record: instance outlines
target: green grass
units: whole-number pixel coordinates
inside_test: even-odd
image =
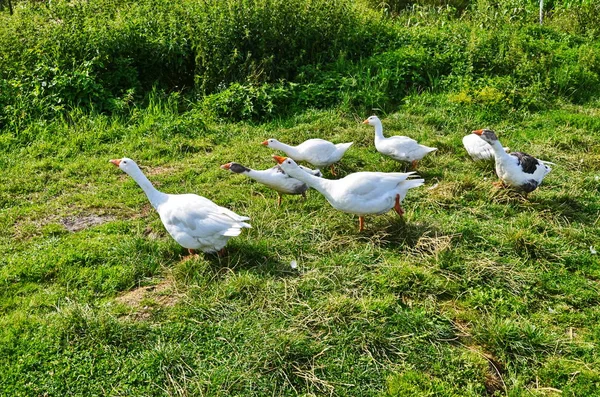
[[[372,128],[359,124],[368,114],[351,114],[340,110],[312,111],[262,124],[204,122],[192,111],[182,114],[160,102],[127,118],[73,114],[69,121],[41,122],[19,132],[0,134],[0,213],[0,395],[366,395],[410,396],[551,395],[594,395],[600,393],[599,263],[589,246],[599,247],[600,109],[597,102],[583,106],[566,104],[541,112],[514,112],[496,122],[497,115],[479,106],[458,106],[447,94],[410,96],[397,112],[382,116],[385,134],[408,134],[439,150],[421,163],[419,172],[427,185],[411,191],[404,203],[406,213],[403,221],[393,213],[367,217],[367,231],[358,234],[356,216],[334,211],[317,191],[310,191],[307,200],[287,195],[278,209],[274,191],[218,168],[230,160],[261,169],[272,165],[272,152],[259,144],[269,136],[294,143],[313,137],[355,142],[339,166],[340,175],[362,170],[396,171],[404,168],[374,151]],[[158,188],[169,193],[195,192],[250,218],[253,227],[230,241],[225,259],[209,255],[192,258],[168,236],[140,188],[107,160],[125,156],[135,159]],[[490,185],[496,179],[491,164],[473,164],[462,147],[461,138],[473,128],[493,127],[505,145],[557,163],[552,172],[528,200]]]
[[[537,1],[429,0],[380,2],[369,0],[249,0],[215,1],[183,0],[167,3],[153,0],[76,2],[55,0],[47,3],[16,2],[14,16],[0,9],[0,334],[0,395],[313,396],[589,396],[600,395],[600,262],[593,250],[600,250],[600,84],[599,5],[590,1],[549,3],[543,27],[537,23]],[[316,190],[306,198],[286,196],[279,209],[274,191],[218,167],[232,160],[257,169],[273,166],[272,151],[259,144],[270,136],[294,144],[313,137],[354,143],[337,168],[340,176],[359,171],[403,171],[404,166],[380,155],[373,146],[373,128],[360,124],[374,109],[381,116],[386,135],[408,135],[439,150],[421,162],[419,173],[427,182],[407,195],[403,220],[393,212],[366,218],[366,230],[359,234],[357,216],[336,212]],[[138,185],[107,160],[126,156],[135,159],[157,188],[168,193],[197,193],[250,218],[253,227],[230,241],[226,258],[206,254],[192,258],[170,238]],[[462,136],[478,128],[493,128],[505,146],[557,163],[540,188],[527,197],[493,187],[494,165],[472,162],[461,145]]]

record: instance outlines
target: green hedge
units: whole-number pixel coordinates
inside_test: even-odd
[[[259,120],[311,107],[321,108],[340,104],[361,112],[376,108],[394,108],[408,93],[442,89],[457,93],[460,100],[475,103],[490,96],[510,107],[536,107],[559,98],[581,103],[598,96],[600,89],[600,46],[595,22],[585,20],[582,14],[600,15],[600,6],[588,2],[556,4],[544,27],[538,25],[535,2],[472,0],[459,17],[452,7],[414,6],[391,18],[365,0],[180,0],[168,3],[156,0],[99,0],[92,2],[56,0],[49,3],[18,3],[14,15],[0,14],[0,128],[17,128],[27,122],[61,116],[73,108],[106,113],[127,113],[132,106],[143,106],[150,91],[183,92],[182,98],[200,103],[204,110],[222,118]]]

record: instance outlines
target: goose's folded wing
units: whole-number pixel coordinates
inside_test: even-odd
[[[322,177],[322,175],[319,169],[314,169],[314,170],[304,166],[300,165],[299,164],[299,168],[311,175],[319,177]]]
[[[400,181],[406,180],[408,178],[412,176],[417,176],[415,170],[410,172],[403,173],[399,172],[368,172],[371,174],[377,175],[378,177],[387,179],[390,178],[397,179]]]
[[[321,164],[328,163],[336,150],[335,146],[332,144],[326,145],[328,144],[324,144],[313,147],[315,149],[311,149],[307,154],[311,159],[310,163],[317,164]]]
[[[232,228],[237,229],[251,226],[244,222],[250,219],[247,217],[241,216],[226,208],[219,206],[210,200],[200,196],[189,194],[177,197],[177,201],[171,201],[167,210],[166,221],[176,223],[176,226],[188,229],[187,233],[193,236],[197,236],[215,234],[222,234]]]
[[[387,140],[385,144],[390,154],[401,157],[407,156],[409,154],[413,152],[422,149],[418,142],[413,139],[406,137],[401,137],[397,136],[397,137],[392,137]],[[395,140],[394,138],[399,138]]]
[[[187,209],[184,211],[172,211],[168,221],[188,235],[194,238],[205,238],[212,235],[231,236],[236,236],[240,234],[242,228],[250,228],[250,225],[244,222],[248,218],[236,216],[241,220],[234,219],[224,211],[218,212],[208,208],[196,208],[194,209]]]
[[[400,183],[404,181],[415,172],[403,173],[366,172],[361,172],[352,174],[336,182],[341,184],[339,185],[354,195],[361,196],[377,196],[383,192],[394,188]]]

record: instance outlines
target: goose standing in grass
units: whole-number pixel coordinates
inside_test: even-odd
[[[541,184],[543,179],[552,169],[545,163],[551,163],[542,161],[522,152],[518,152],[506,153],[502,145],[499,141],[494,131],[487,129],[480,129],[472,132],[492,147],[495,158],[495,166],[497,174],[503,184],[526,193],[527,194],[535,190]]]
[[[207,198],[193,194],[166,194],[157,190],[142,172],[136,163],[128,158],[110,160],[110,162],[133,178],[146,194],[151,204],[158,213],[165,228],[175,241],[188,250],[190,254],[195,254],[195,250],[200,250],[206,253],[218,252],[221,256],[224,252],[224,247],[229,239],[240,234],[243,228],[251,227],[246,221],[250,218],[241,216],[226,208],[219,206]]]
[[[308,187],[305,183],[291,177],[283,171],[279,165],[265,170],[253,170],[235,162],[231,162],[220,166],[222,169],[229,170],[234,173],[244,175],[277,191],[278,195],[278,206],[281,206],[282,194],[299,195],[306,197],[305,193]],[[307,167],[299,166],[303,171],[317,177],[322,177],[321,173],[319,169],[313,170]]]
[[[268,139],[261,144],[274,149],[283,151],[289,157],[297,161],[305,161],[320,169],[330,166],[332,174],[336,175],[333,164],[339,161],[354,142],[336,144],[322,139],[310,139],[296,146],[292,146],[282,143],[275,139]]]
[[[410,162],[413,168],[416,169],[419,160],[429,153],[437,150],[437,148],[428,147],[420,144],[414,139],[404,136],[394,136],[387,138],[384,137],[382,124],[380,119],[376,116],[371,116],[362,122],[375,127],[375,146],[378,152],[384,155],[388,156],[397,161]]]
[[[363,172],[352,173],[339,180],[332,180],[316,177],[301,170],[293,159],[272,155],[286,173],[320,192],[335,209],[345,212],[359,215],[359,231],[364,230],[364,216],[368,214],[382,214],[393,208],[401,217],[404,212],[400,204],[406,195],[409,189],[420,186],[424,183],[424,179],[409,179],[415,172],[403,173]]]
[[[493,160],[495,157],[494,152],[492,146],[485,141],[481,139],[475,134],[470,134],[463,137],[462,141],[463,145],[470,156],[474,161],[482,161]],[[509,148],[504,148],[505,152],[509,153],[510,152]]]

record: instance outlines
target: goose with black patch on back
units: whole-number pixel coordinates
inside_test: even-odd
[[[368,214],[382,214],[393,208],[401,217],[404,212],[400,204],[405,197],[409,189],[423,185],[425,179],[409,179],[415,172],[401,173],[369,172],[359,172],[350,174],[340,180],[333,180],[315,177],[301,170],[293,159],[274,155],[272,156],[286,173],[320,192],[335,209],[345,212],[359,215],[359,231],[364,230],[364,216]]]
[[[278,192],[278,206],[281,206],[282,194],[299,195],[306,197],[305,193],[308,188],[306,184],[286,174],[279,165],[273,167],[265,170],[256,170],[248,168],[236,162],[231,162],[220,166],[221,168],[237,174],[242,174],[263,184]],[[318,177],[322,177],[320,170],[313,170],[307,167],[299,166],[303,171]]]
[[[141,171],[139,167],[131,158],[112,159],[110,162],[133,178],[146,194],[151,204],[159,214],[161,220],[167,231],[175,241],[188,250],[190,254],[195,254],[195,250],[200,250],[206,253],[218,252],[221,256],[227,242],[231,237],[238,236],[244,228],[252,228],[246,221],[250,218],[241,216],[226,208],[219,206],[207,198],[193,194],[168,194],[158,191]]]
[[[296,146],[288,145],[278,141],[277,139],[270,138],[261,143],[263,145],[278,150],[283,151],[289,157],[297,161],[305,161],[320,169],[330,166],[332,174],[336,175],[333,164],[340,160],[354,142],[336,144],[322,139],[309,139]]]
[[[528,154],[521,152],[516,152],[506,153],[502,145],[499,141],[494,131],[487,129],[474,130],[473,133],[489,144],[492,148],[495,158],[495,168],[498,176],[503,184],[513,188],[524,192],[527,194],[533,191],[541,184],[543,179],[552,169],[547,165],[552,163],[540,160]]]
[[[385,139],[383,132],[382,122],[377,116],[373,115],[363,121],[363,124],[367,124],[375,127],[375,146],[378,152],[384,155],[388,156],[397,161],[409,162],[415,170],[418,162],[429,153],[437,150],[437,148],[428,147],[420,144],[415,140],[406,136],[392,136]]]

